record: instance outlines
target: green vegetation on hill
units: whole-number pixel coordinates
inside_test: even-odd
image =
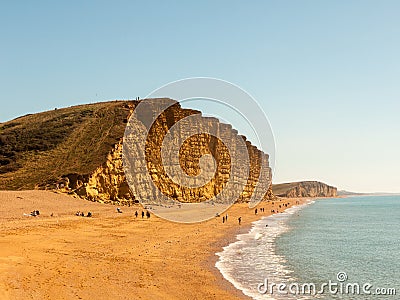
[[[114,101],[71,107],[25,116],[0,124],[0,189],[14,190],[19,189],[31,189],[57,180],[60,176],[73,173],[84,174],[90,174],[103,163],[115,144],[119,142],[124,133],[125,127],[131,110],[135,105],[135,101]]]

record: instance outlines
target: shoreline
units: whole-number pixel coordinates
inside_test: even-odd
[[[248,285],[243,285],[235,275],[235,272],[232,272],[231,268],[239,267],[238,272],[243,273],[241,270],[244,266],[236,263],[233,265],[229,263],[230,259],[236,260],[232,255],[236,256],[238,254],[233,254],[232,249],[235,249],[233,253],[242,252],[241,248],[242,243],[244,243],[246,248],[249,247],[248,242],[250,236],[250,243],[252,239],[260,239],[256,236],[261,236],[265,234],[260,233],[260,228],[264,233],[265,225],[268,221],[276,220],[275,215],[279,218],[278,213],[270,213],[257,219],[246,226],[246,230],[237,231],[227,245],[225,243],[220,249],[219,253],[214,255],[216,259],[213,261],[217,262],[221,258],[221,262],[217,268],[217,264],[213,267],[221,274],[222,279],[230,283],[235,289],[240,290],[243,295],[245,295],[246,299],[253,299],[254,293]],[[290,218],[293,212],[289,212],[289,210],[297,212],[310,204],[314,203],[318,199],[324,199],[322,198],[291,198],[292,201],[299,201],[299,203],[294,205],[289,206],[279,213],[284,213],[286,220]],[[280,235],[285,231],[278,233],[274,233],[276,229],[272,229],[268,235],[269,237],[273,236],[273,244],[275,244],[275,238]],[[285,202],[290,199],[286,198],[280,198]],[[254,235],[253,230],[257,230],[259,232]],[[274,228],[279,228],[282,226],[280,225]],[[274,263],[273,259],[269,263]]]
[[[216,263],[220,257],[216,253],[224,251],[223,248],[228,246],[235,242],[239,241],[238,235],[244,234],[248,234],[255,225],[254,223],[271,216],[277,214],[277,212],[273,213],[272,214],[270,210],[258,218],[248,222],[246,225],[239,228],[232,228],[231,231],[227,232],[224,238],[225,239],[221,239],[215,243],[219,250],[209,257],[209,266],[213,272],[215,272],[217,277],[220,279],[219,284],[220,286],[240,292],[241,299],[254,299],[247,295],[240,289],[234,286],[234,284],[224,277],[220,270],[216,267]],[[277,203],[280,201],[287,202],[285,201],[295,202],[278,213],[285,212],[286,210],[295,206],[302,206],[307,205],[308,202],[317,200],[325,198],[314,198],[309,197],[305,198],[280,198],[276,201],[270,201]],[[266,205],[271,203],[263,202],[260,206]],[[300,202],[297,205],[296,202]]]
[[[217,259],[216,253],[236,239],[237,234],[249,232],[253,222],[271,214],[272,201],[259,203],[258,207],[264,207],[265,212],[254,215],[254,209],[249,209],[247,203],[234,205],[226,212],[230,215],[228,222],[222,223],[222,218],[214,218],[205,222],[193,224],[178,224],[163,220],[153,215],[148,219],[135,218],[133,214],[136,210],[140,211],[142,207],[121,207],[124,213],[120,214],[116,213],[116,206],[100,204],[45,191],[0,192],[0,233],[2,237],[0,251],[0,296],[4,299],[39,299],[43,298],[60,299],[189,299],[250,299],[226,280],[215,266]],[[38,217],[22,217],[23,212],[29,212],[38,208],[42,214]],[[74,215],[77,210],[93,212],[93,218],[78,217]],[[310,198],[281,199],[295,205],[297,201],[304,202]],[[238,225],[237,217],[242,216],[242,225]],[[274,202],[279,206],[279,200]]]
[[[217,279],[217,283],[220,287],[225,289],[233,294],[237,295],[241,299],[247,300],[252,298],[244,294],[241,290],[236,288],[231,282],[227,280],[216,266],[216,264],[219,258],[216,253],[223,251],[223,247],[225,247],[232,243],[237,242],[237,235],[249,232],[252,227],[252,223],[250,223],[245,225],[238,228],[230,228],[225,234],[222,239],[217,240],[213,243],[213,247],[215,247],[215,253],[209,253],[209,256],[206,261],[206,265],[208,269],[212,272]]]

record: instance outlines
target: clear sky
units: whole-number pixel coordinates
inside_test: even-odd
[[[371,192],[376,191],[400,192],[400,53],[400,1],[231,1],[3,1],[0,6],[0,97],[1,101],[0,122],[28,113],[85,103],[117,99],[133,99],[137,96],[144,97],[153,90],[169,82],[183,78],[200,76],[220,78],[239,85],[255,97],[270,119],[277,145],[275,182],[302,180],[320,180],[346,190]]]

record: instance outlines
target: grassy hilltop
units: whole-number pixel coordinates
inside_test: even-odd
[[[135,105],[136,101],[114,101],[70,107],[21,117],[8,122],[0,124],[0,189],[7,190],[32,189],[40,187],[57,180],[60,176],[71,173],[90,174],[100,165],[104,162],[106,157],[113,147],[123,136],[129,114]]]

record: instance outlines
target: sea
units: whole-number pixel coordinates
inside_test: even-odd
[[[247,233],[238,235],[236,241],[226,246],[218,255],[216,266],[225,278],[246,295],[255,299],[400,299],[400,196],[353,196],[345,198],[331,198],[312,201],[300,206],[289,208],[285,212],[266,217],[253,223],[251,230]]]

